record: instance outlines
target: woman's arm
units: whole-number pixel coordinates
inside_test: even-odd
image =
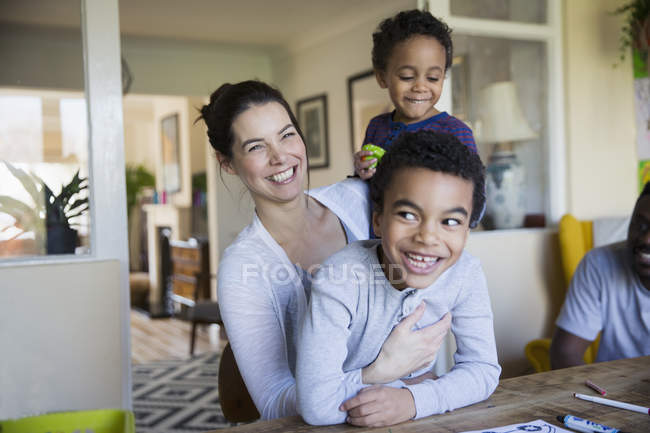
[[[270,284],[262,277],[262,271],[254,272],[250,269],[244,270],[241,263],[224,262],[220,265],[218,290],[220,310],[239,369],[246,384],[248,391],[263,419],[269,419],[297,415],[295,389],[295,380],[289,368],[285,336],[280,325],[280,320],[274,307]],[[241,277],[246,277],[245,283]]]

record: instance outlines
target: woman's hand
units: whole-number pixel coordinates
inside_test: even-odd
[[[355,173],[360,176],[361,179],[366,180],[370,178],[375,174],[376,168],[369,168],[372,164],[377,162],[376,158],[372,158],[364,161],[362,157],[372,156],[374,152],[361,150],[354,154],[354,163]]]
[[[348,400],[341,405],[340,410],[349,412],[346,421],[350,424],[358,426],[377,427],[391,425],[406,421],[415,417],[416,413],[415,403],[411,392],[405,388],[395,388],[384,386],[373,386],[362,389],[355,397]]]
[[[393,330],[384,343],[379,354],[374,362],[362,370],[362,381],[366,384],[377,384],[388,383],[406,376],[412,372],[424,367],[434,359],[451,325],[451,315],[447,312],[437,323],[415,331],[411,330],[426,310],[423,302],[408,316],[403,319]]]

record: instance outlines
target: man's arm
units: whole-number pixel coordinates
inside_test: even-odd
[[[550,352],[551,369],[557,369],[575,366],[584,364],[583,355],[592,342],[577,336],[559,327],[557,327],[551,343]]]
[[[555,369],[584,364],[583,354],[602,328],[603,322],[601,307],[601,291],[604,279],[602,274],[608,270],[598,258],[597,250],[592,250],[585,255],[579,264],[573,276],[563,305],[556,322],[556,331],[553,337],[550,350],[551,369]]]

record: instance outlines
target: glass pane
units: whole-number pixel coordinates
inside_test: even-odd
[[[548,83],[545,42],[471,36],[455,34],[453,38],[455,56],[452,68],[452,113],[470,125],[474,132],[481,157],[487,165],[497,143],[512,143],[517,158],[525,170],[525,215],[546,214],[546,197],[547,173],[545,150],[548,145],[548,97],[547,93]],[[514,95],[509,99],[501,96],[507,89]],[[522,114],[515,121],[510,113],[518,111]]]
[[[76,24],[48,21],[47,14],[25,6],[23,2],[11,0],[0,6],[0,58],[7,61],[0,70],[0,258],[61,254],[85,254],[89,252],[89,236],[90,220],[88,204],[88,118],[84,92],[82,38],[80,26],[80,2],[67,2],[68,7],[76,10]]]
[[[530,23],[547,23],[547,0],[450,0],[450,11],[452,15],[475,18],[521,22]]]

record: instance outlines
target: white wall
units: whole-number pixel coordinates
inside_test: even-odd
[[[263,49],[245,46],[199,42],[186,42],[164,39],[124,36],[122,40],[122,57],[127,60],[133,77],[131,93],[195,96],[207,96],[223,82],[255,78],[271,80],[271,63],[269,54]],[[0,56],[2,63],[0,70],[0,86],[17,86],[64,89],[83,89],[83,72],[81,34],[80,30],[64,30],[16,25],[3,23],[0,27]]]
[[[318,169],[311,172],[311,186],[316,187],[332,183],[353,173],[348,111],[347,79],[351,76],[371,68],[372,34],[381,20],[393,15],[401,10],[415,8],[418,3],[414,0],[396,0],[388,10],[375,10],[372,16],[365,17],[365,21],[356,23],[353,28],[343,29],[340,33],[332,34],[311,45],[301,47],[290,52],[280,53],[273,56],[273,80],[280,88],[288,101],[294,109],[297,100],[327,92],[328,102],[328,110],[330,158],[330,165],[328,169]]]
[[[78,262],[63,265],[17,266],[0,268],[0,346],[2,350],[0,365],[0,420],[54,411],[122,407],[122,371],[119,367],[123,358],[130,355],[122,353],[120,313],[120,265],[118,261]]]
[[[624,63],[613,67],[619,56],[618,48],[620,31],[623,21],[620,16],[612,16],[611,12],[626,1],[620,0],[572,0],[564,2],[565,16],[565,74],[568,163],[568,211],[583,219],[606,216],[630,214],[637,195],[637,169],[633,77],[630,54]]]
[[[153,157],[159,150],[160,145],[155,142],[156,127],[153,114],[152,98],[148,96],[129,94],[123,98],[124,128],[125,160],[127,164],[145,166],[150,172],[155,174],[156,170],[156,163],[157,159]]]
[[[127,60],[134,77],[132,92],[138,93],[195,96],[207,96],[220,85],[228,81],[233,82],[255,78],[267,81],[271,79],[271,64],[270,57],[266,49],[245,46],[199,42],[187,42],[149,38],[122,37],[122,56]]]
[[[512,230],[471,232],[466,250],[480,259],[485,273],[492,304],[496,342],[499,360],[503,368],[502,377],[510,377],[530,372],[530,367],[524,356],[524,346],[532,339],[551,336],[555,319],[561,306],[564,286],[556,231],[549,229],[520,229]]]

